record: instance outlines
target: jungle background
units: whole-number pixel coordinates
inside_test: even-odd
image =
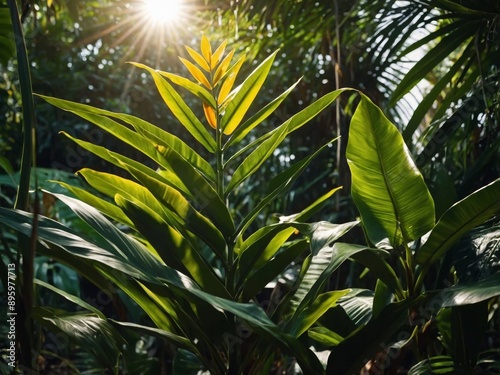
[[[187,74],[177,56],[187,56],[185,45],[197,49],[203,34],[218,44],[226,39],[238,55],[246,52],[249,63],[242,67],[243,75],[251,72],[266,56],[279,49],[263,90],[255,103],[267,103],[302,77],[295,90],[254,136],[254,140],[326,93],[345,87],[359,89],[384,111],[385,115],[397,126],[434,199],[437,219],[456,202],[500,177],[500,1],[437,0],[399,1],[292,0],[288,1],[244,0],[219,1],[185,0],[177,19],[168,24],[157,22],[144,13],[142,1],[104,0],[34,0],[18,2],[29,59],[33,92],[137,116],[181,137],[185,135],[154,89],[152,77],[126,63],[132,61],[177,74]],[[338,186],[344,187],[314,218],[340,224],[359,217],[350,194],[351,178],[345,156],[349,122],[359,98],[347,94],[313,120],[311,125],[292,134],[262,167],[259,177],[243,187],[232,207],[235,212],[250,210],[259,203],[264,183],[336,136],[342,137],[314,160],[286,196],[273,202],[254,224],[255,228],[304,209],[326,191]],[[110,149],[119,150],[147,164],[148,160],[91,125],[35,97],[36,119],[36,164],[39,188],[51,185],[47,180],[60,180],[84,186],[74,173],[84,167],[119,174],[123,173],[58,134],[62,131]],[[5,1],[2,2],[0,46],[0,176],[2,208],[14,206],[22,152],[22,107],[17,60]],[[498,218],[494,218],[465,236],[442,261],[445,265],[433,275],[438,289],[448,282],[478,280],[495,274],[500,268],[500,232]],[[35,277],[79,297],[103,311],[105,315],[140,323],[146,319],[130,300],[110,301],[108,296],[70,268],[42,255],[35,258]],[[98,355],[81,343],[61,344],[58,335],[49,332],[41,336],[43,350],[38,357],[40,373],[112,373],[103,368]],[[134,337],[143,372],[188,374],[189,363],[174,360],[175,347],[151,336]],[[364,267],[355,262],[344,264],[329,282],[330,289],[351,287],[374,289],[376,280],[372,276],[360,277]],[[489,320],[480,344],[483,352],[491,350],[491,358],[500,358],[500,316],[497,298],[489,300]],[[41,208],[42,213],[75,228],[85,229],[85,225],[68,209],[44,193]],[[38,304],[64,307],[69,302],[46,290],[37,295]],[[3,250],[18,240],[8,228],[0,227]],[[349,242],[363,243],[364,235],[359,227],[348,234]],[[198,115],[203,116],[202,107],[186,99]],[[484,373],[498,373],[498,366],[485,367]],[[202,146],[190,145],[202,155]],[[3,374],[10,369],[1,363]],[[398,371],[408,371],[402,363]]]

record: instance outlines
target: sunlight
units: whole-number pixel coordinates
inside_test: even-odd
[[[161,24],[166,25],[175,23],[179,21],[182,15],[183,11],[183,7],[182,0],[143,0],[143,10],[146,16],[152,21],[157,24]]]

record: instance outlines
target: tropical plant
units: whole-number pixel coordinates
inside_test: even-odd
[[[124,332],[133,332],[162,338],[177,346],[172,370],[179,374],[198,373],[201,369],[214,374],[291,372],[295,361],[305,374],[355,373],[368,363],[376,370],[385,370],[396,365],[390,347],[406,350],[415,343],[426,345],[426,329],[435,322],[433,313],[439,313],[440,332],[454,342],[457,334],[465,344],[475,332],[462,329],[446,330],[446,322],[455,322],[485,306],[484,302],[500,294],[497,286],[500,274],[436,291],[426,289],[426,276],[460,237],[499,213],[499,179],[454,204],[436,223],[433,200],[398,130],[366,96],[359,94],[360,100],[351,122],[347,155],[353,178],[352,192],[367,238],[366,245],[345,244],[337,241],[359,221],[337,224],[324,222],[306,223],[338,189],[331,190],[297,214],[281,217],[278,222],[255,228],[253,224],[267,204],[286,192],[309,164],[329,143],[274,177],[259,203],[250,212],[235,211],[232,204],[244,183],[251,180],[287,136],[334,102],[345,90],[332,91],[285,121],[280,126],[240,147],[242,141],[282,103],[295,85],[259,110],[251,108],[272,66],[276,53],[272,54],[233,90],[244,56],[231,65],[234,50],[225,55],[225,41],[214,52],[206,36],[201,39],[201,53],[187,48],[191,60],[180,59],[195,80],[133,63],[150,73],[163,100],[180,123],[214,160],[206,160],[183,140],[139,118],[47,96],[46,101],[87,120],[151,158],[151,168],[122,154],[68,135],[75,143],[123,170],[126,176],[82,169],[79,173],[89,185],[108,199],[79,187],[60,182],[77,198],[53,193],[89,226],[89,231],[77,231],[49,218],[20,210],[0,209],[0,222],[33,239],[32,228],[37,228],[38,252],[69,266],[103,290],[115,295],[121,289],[150,317],[150,324],[111,319],[78,297],[37,280],[37,284],[63,296],[86,311],[68,312],[47,305],[33,308],[33,317],[43,326],[66,334],[81,346],[89,347],[104,368],[130,368],[133,364]],[[326,286],[331,275],[350,257],[364,265],[378,279],[374,294],[369,290],[332,290]],[[417,347],[415,373],[441,360],[449,367],[474,368],[477,355],[473,346],[446,351],[452,362],[434,354],[427,362],[419,362],[425,351]],[[187,90],[198,99],[206,118],[198,119],[172,84]],[[309,346],[326,351],[328,359],[322,363]]]

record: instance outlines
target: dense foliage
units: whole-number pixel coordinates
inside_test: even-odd
[[[498,2],[432,1],[249,1],[215,2],[197,9],[188,26],[170,39],[144,32],[144,40],[131,35],[146,24],[131,28],[130,20],[138,20],[134,1],[22,2],[25,36],[13,0],[0,7],[3,78],[0,109],[7,116],[0,133],[2,201],[0,208],[3,290],[10,292],[9,271],[16,272],[17,354],[14,364],[5,354],[1,371],[10,371],[13,363],[20,372],[69,373],[265,374],[270,373],[357,374],[497,373],[500,355],[498,298],[500,293],[498,212],[500,208],[499,151]],[[215,48],[206,36],[224,41]],[[32,107],[32,90],[40,94]],[[31,171],[31,164],[47,168]],[[34,149],[33,129],[39,140]]]

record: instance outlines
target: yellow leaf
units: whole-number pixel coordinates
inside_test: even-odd
[[[52,5],[53,4],[53,0],[47,0],[47,6],[49,9]]]
[[[217,125],[216,114],[214,109],[209,105],[204,102],[203,103],[203,108],[205,115],[206,118],[209,124],[212,128],[216,129]]]
[[[211,64],[212,55],[212,51],[210,43],[208,39],[205,35],[203,35],[201,41],[201,51],[203,56],[208,63]]]
[[[231,69],[224,81],[219,92],[217,103],[220,105],[225,101],[231,90],[234,84],[237,75],[244,61],[244,56],[239,59]]]
[[[179,58],[189,71],[196,80],[204,85],[209,89],[211,89],[212,88],[208,80],[201,70],[188,60],[181,58]]]
[[[203,56],[202,56],[197,52],[191,48],[187,46],[185,46],[185,47],[189,54],[198,65],[206,71],[210,71],[210,68],[207,62],[204,58]]]
[[[227,44],[227,40],[226,40],[221,43],[221,44],[212,55],[211,66],[212,71],[216,66],[223,54],[225,50],[225,48]]]
[[[224,75],[226,72],[229,65],[234,54],[234,50],[231,50],[221,63],[217,69],[215,73],[213,82],[215,87],[219,81]]]

